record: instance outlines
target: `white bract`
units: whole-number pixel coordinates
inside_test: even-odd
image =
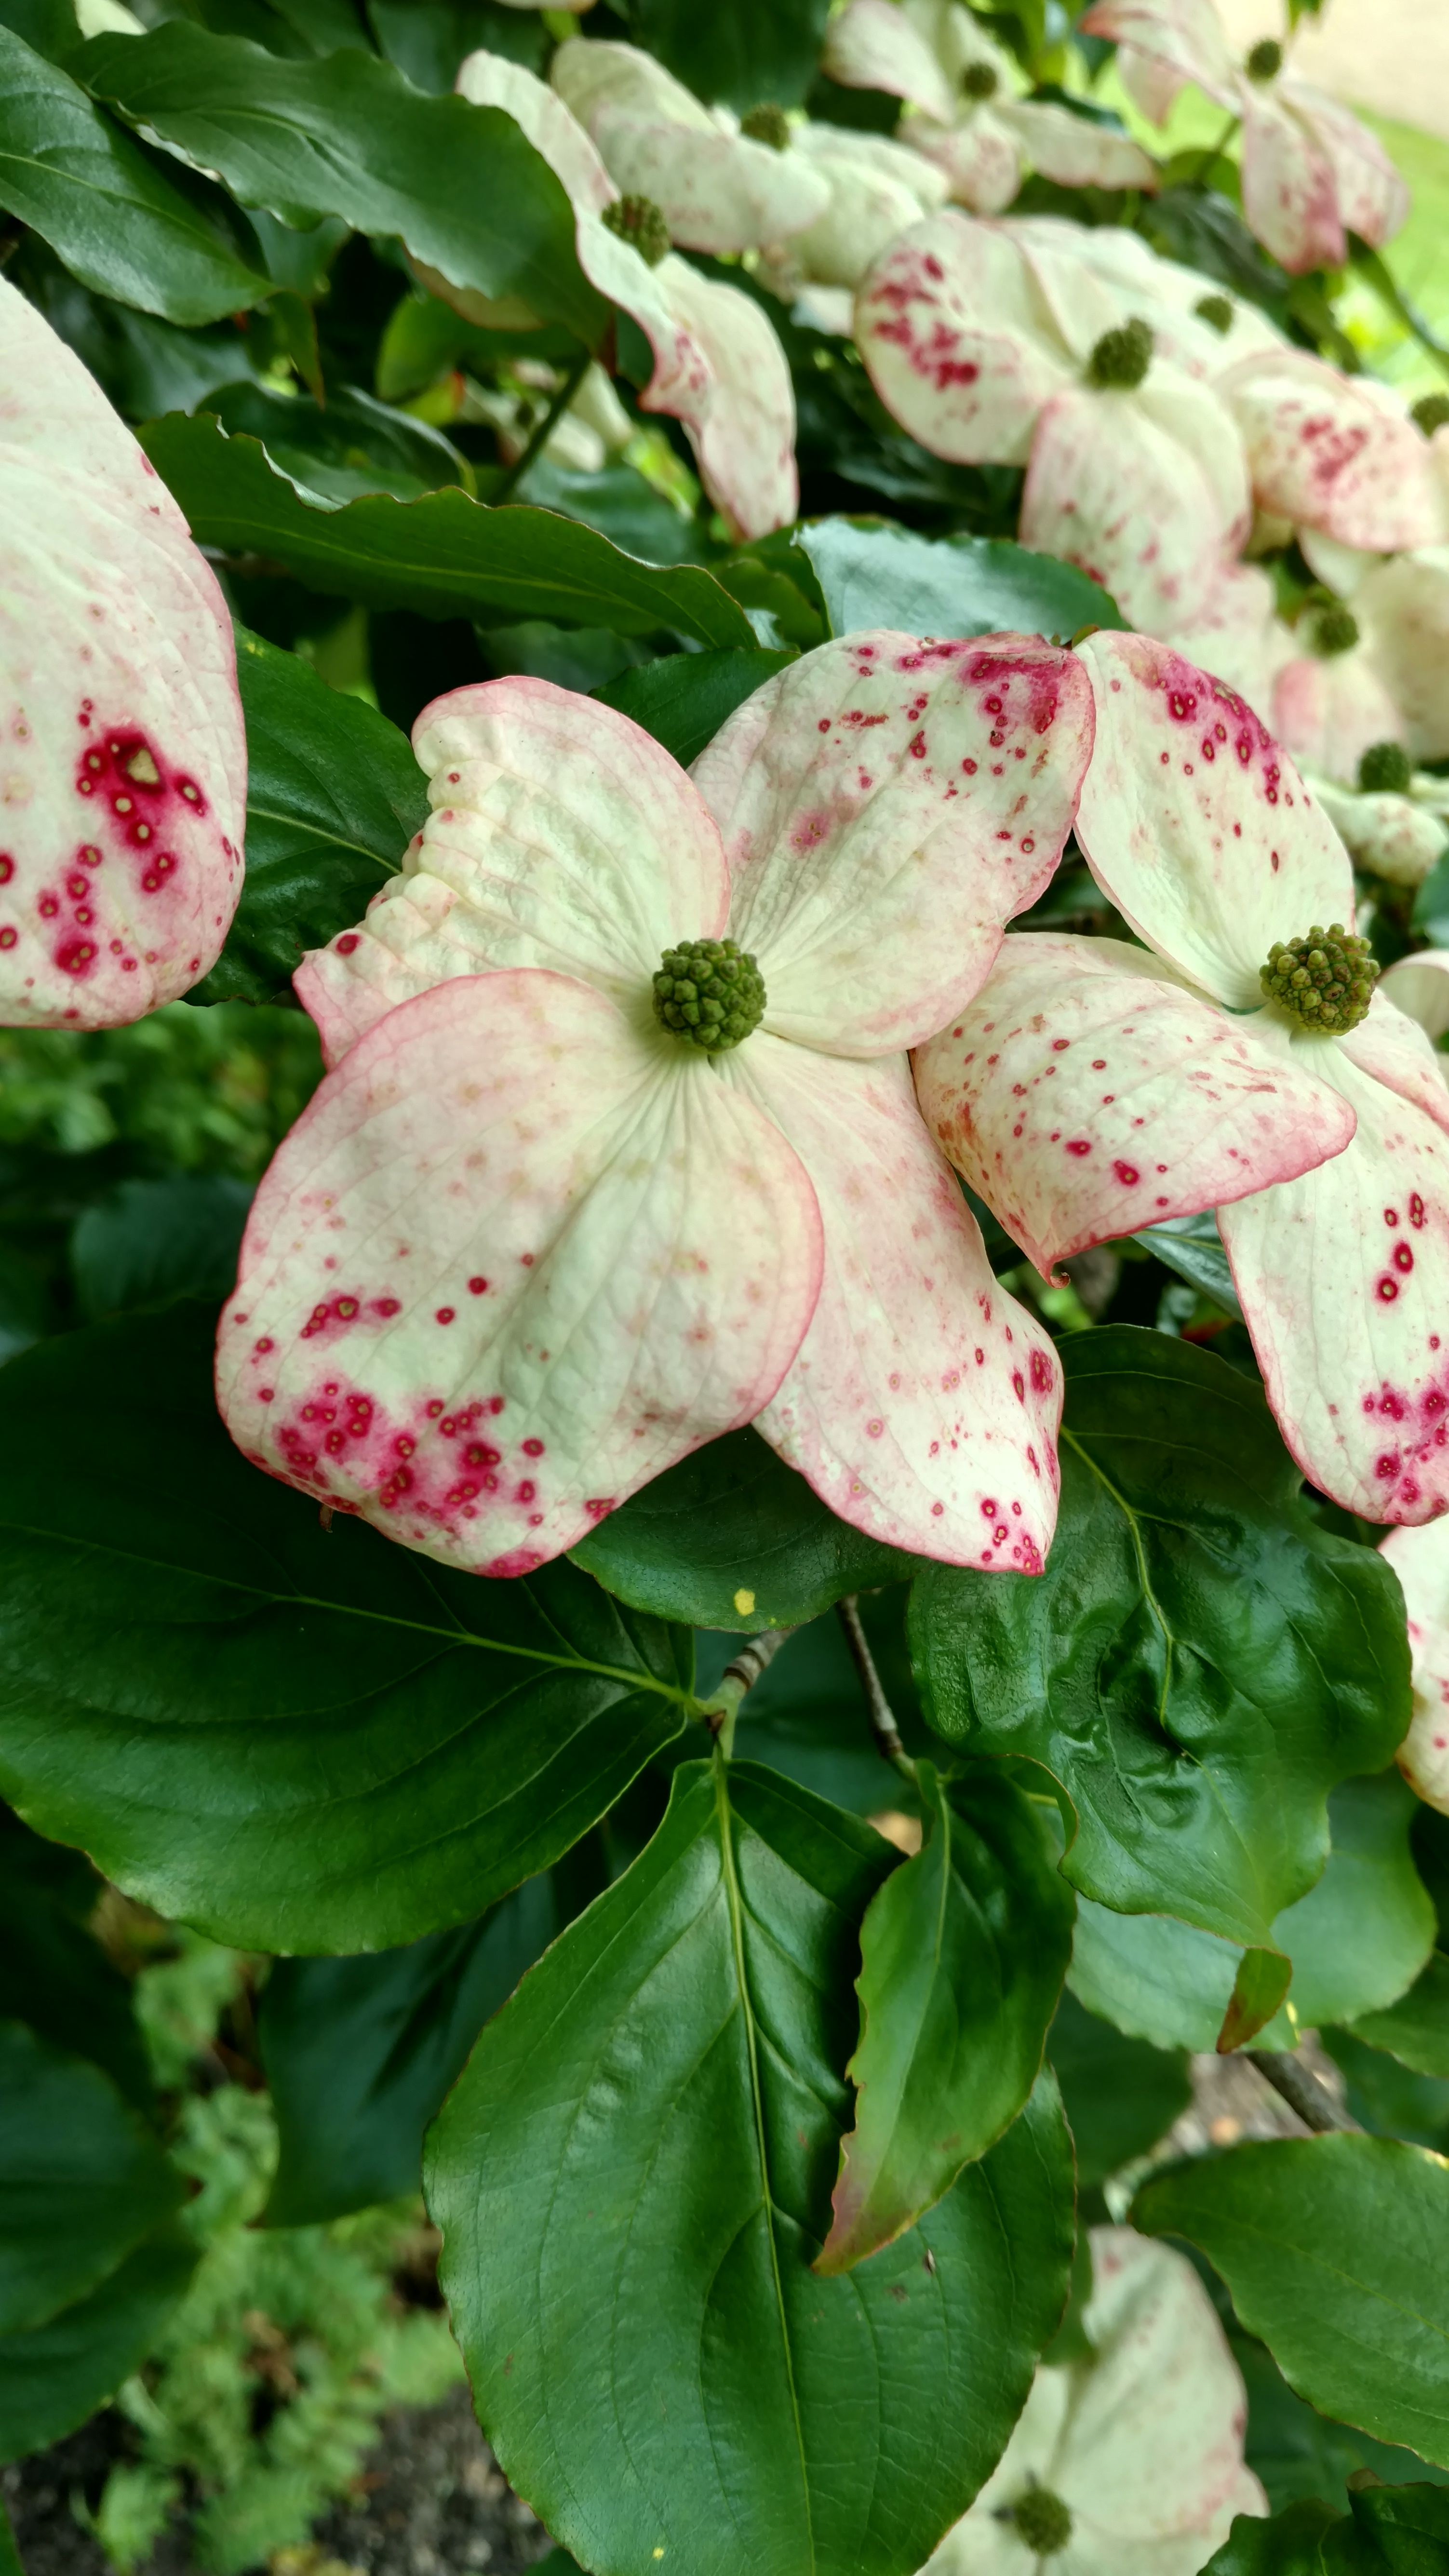
[[[1289,1449],[1319,1490],[1374,1521],[1428,1522],[1449,1505],[1449,1097],[1424,1032],[1380,993],[1344,1035],[1314,1029],[1265,997],[1260,974],[1276,944],[1353,923],[1353,876],[1343,844],[1264,725],[1233,693],[1148,638],[1098,634],[1082,647],[1097,702],[1096,744],[1075,831],[1097,882],[1146,946],[1044,934],[1012,936],[974,1005],[916,1057],[921,1105],[943,1148],[1041,1268],[1092,1243],[1214,1206],[1271,1404]]]
[[[964,2519],[946,2536],[929,2563],[927,2576],[1195,2576],[1227,2537],[1234,2515],[1264,2516],[1268,2502],[1242,2458],[1246,2405],[1243,2382],[1211,2303],[1187,2258],[1122,2226],[1090,2230],[1094,2286],[1082,2320],[1094,2352],[1068,2365],[1039,2367],[1027,2404],[1000,2462]]]
[[[1041,893],[1069,828],[1091,739],[1091,689],[1075,657],[1020,636],[935,645],[880,632],[831,643],[794,664],[742,705],[688,775],[623,715],[537,680],[511,679],[454,691],[422,714],[413,741],[430,778],[431,818],[361,926],[305,961],[296,981],[334,1067],[259,1189],[219,1347],[218,1396],[235,1439],[259,1464],[440,1559],[498,1576],[531,1570],[698,1443],[750,1420],[842,1518],[895,1544],[979,1567],[1037,1570],[1054,1526],[1060,1375],[1048,1338],[994,1281],[977,1229],[917,1113],[906,1053],[981,985],[1008,919]],[[667,951],[729,935],[757,962],[765,997],[760,1024],[714,1054],[659,1022],[655,980]]]
[[[219,956],[241,891],[247,752],[230,620],[218,586],[170,493],[84,367],[22,295],[0,278],[0,808],[0,1020],[91,1029],[133,1021],[197,983]]]
[[[849,0],[828,30],[823,69],[842,86],[879,89],[907,103],[900,138],[941,166],[953,197],[978,214],[999,214],[1014,200],[1030,167],[1064,186],[1119,189],[1155,187],[1157,167],[1139,145],[1117,128],[1051,102],[1017,97],[1015,66],[959,0]]]
[[[674,244],[719,256],[752,250],[796,236],[826,212],[829,184],[804,155],[750,138],[725,111],[709,111],[652,56],[627,44],[575,37],[558,48],[549,71],[553,86],[593,143],[618,191],[647,198],[660,209]]]

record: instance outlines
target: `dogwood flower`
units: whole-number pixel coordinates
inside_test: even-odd
[[[1010,938],[977,1001],[916,1058],[921,1106],[942,1147],[1040,1267],[1110,1237],[1214,1206],[1270,1402],[1290,1452],[1323,1493],[1374,1521],[1425,1522],[1449,1506],[1449,1096],[1424,1033],[1372,987],[1376,972],[1353,934],[1353,875],[1344,847],[1284,753],[1242,700],[1146,637],[1097,634],[1081,648],[1097,701],[1096,744],[1075,831],[1099,885],[1146,946],[1039,934]]]
[[[1090,2230],[1094,2288],[1082,2321],[1094,2351],[1069,2365],[1041,2365],[1007,2450],[965,2517],[945,2538],[928,2564],[927,2576],[1121,2576],[1195,2576],[1226,2537],[1234,2514],[1266,2515],[1263,2487],[1242,2460],[1246,2407],[1244,2384],[1208,2295],[1186,2257],[1123,2226]]]
[[[1380,1543],[1380,1551],[1396,1573],[1404,1594],[1411,1654],[1413,1714],[1408,1732],[1395,1757],[1406,1782],[1425,1803],[1449,1815],[1449,1517],[1427,1526],[1395,1529]]]
[[[1449,782],[1431,772],[1415,771],[1398,741],[1388,740],[1370,746],[1359,760],[1357,785],[1350,789],[1305,769],[1305,777],[1356,865],[1392,884],[1414,888],[1423,883],[1449,847]],[[1401,960],[1381,981],[1386,996],[1436,1036],[1442,1032],[1428,1023],[1422,1010],[1404,998],[1399,976],[1414,972],[1418,959]]]
[[[1184,659],[1209,672],[1254,706],[1271,705],[1278,670],[1294,655],[1293,635],[1277,615],[1274,587],[1269,575],[1254,563],[1222,565],[1194,617],[1174,627],[1163,637]]]
[[[949,179],[951,195],[978,214],[998,214],[1016,198],[1029,166],[1065,186],[1150,189],[1157,183],[1156,165],[1126,134],[1048,101],[1014,96],[1015,66],[958,0],[849,0],[828,29],[822,67],[840,86],[878,89],[907,102],[900,138],[939,164]]]
[[[480,50],[462,62],[455,87],[475,103],[499,107],[511,116],[560,179],[574,206],[579,263],[592,284],[640,325],[654,356],[654,372],[640,399],[643,409],[679,418],[693,446],[705,490],[738,536],[761,536],[793,519],[799,498],[794,456],[795,408],[788,364],[766,314],[750,295],[706,277],[669,249],[667,227],[653,202],[620,197],[593,143],[555,92],[520,65]],[[467,319],[489,326],[532,320],[514,299],[501,306],[418,265],[426,285]]]
[[[1059,1373],[1048,1340],[994,1280],[977,1231],[917,1112],[906,1056],[987,974],[1006,919],[1041,892],[1066,838],[1091,741],[1091,689],[1073,656],[1020,636],[936,644],[880,632],[832,642],[792,665],[742,706],[687,775],[625,716],[541,681],[514,677],[456,691],[424,711],[413,734],[434,810],[365,923],[305,960],[296,981],[333,1069],[261,1183],[219,1345],[218,1398],[235,1439],[270,1471],[445,1561],[499,1576],[527,1571],[570,1545],[616,1503],[708,1438],[750,1420],[842,1518],[920,1552],[987,1567],[1038,1569],[1054,1524]]]
[[[93,1029],[130,1022],[188,990],[217,960],[240,895],[247,763],[231,622],[217,584],[171,495],[81,362],[18,291],[0,278],[0,517],[6,533],[0,576],[0,1021]]]
[[[896,236],[945,203],[949,185],[940,167],[899,141],[809,121],[792,129],[792,146],[828,184],[830,195],[825,212],[801,233],[762,252],[756,274],[772,291],[802,306],[802,318],[816,327],[848,337],[853,327],[853,291],[871,264]]]
[[[1132,623],[1154,632],[1191,619],[1208,597],[1221,566],[1247,535],[1250,513],[1243,452],[1230,415],[1209,387],[1155,354],[1156,332],[1139,314],[1125,320],[1122,298],[1096,269],[1041,233],[976,222],[948,208],[899,237],[870,271],[857,296],[855,337],[875,388],[894,417],[930,451],[957,463],[1027,463],[1019,534],[1023,544],[1076,564],[1107,587]]]
[[[1370,661],[1401,714],[1408,752],[1418,761],[1449,757],[1449,545],[1440,544],[1405,552],[1374,566],[1353,590],[1351,605]]]
[[[1118,63],[1129,90],[1153,121],[1162,122],[1180,88],[1189,80],[1242,120],[1241,177],[1243,216],[1255,236],[1291,274],[1344,265],[1348,231],[1379,247],[1400,229],[1409,212],[1409,190],[1376,138],[1340,103],[1298,79],[1285,67],[1283,47],[1271,37],[1257,43],[1239,68],[1212,0],[1096,0],[1079,22],[1082,33],[1116,40],[1123,49]]]
[[[1345,605],[1336,602],[1307,614],[1298,631],[1299,650],[1283,662],[1275,679],[1272,707],[1276,733],[1301,767],[1346,787],[1356,782],[1363,758],[1376,746],[1402,744],[1405,725],[1362,640],[1356,618]]]
[[[1442,502],[1429,443],[1391,389],[1366,377],[1349,378],[1305,350],[1283,347],[1257,349],[1219,375],[1215,387],[1237,421],[1258,508],[1291,530],[1307,530],[1352,548],[1380,552],[1432,544],[1442,528]]]
[[[709,111],[651,55],[628,44],[573,37],[560,46],[549,69],[552,85],[593,143],[618,191],[648,199],[660,210],[672,241],[683,248],[721,255],[756,249],[799,233],[826,211],[829,183],[790,147],[788,123],[766,119],[773,140],[759,141],[721,110]]]

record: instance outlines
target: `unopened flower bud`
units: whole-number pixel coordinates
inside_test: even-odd
[[[1360,758],[1357,781],[1360,792],[1367,794],[1406,794],[1411,786],[1412,769],[1408,754],[1398,742],[1386,741],[1371,746]]]
[[[1440,428],[1449,423],[1449,392],[1436,391],[1423,396],[1411,406],[1411,416],[1427,437],[1431,437]]]
[[[777,151],[782,151],[789,147],[792,138],[785,110],[773,101],[754,106],[741,117],[740,133]]]
[[[1254,44],[1246,58],[1245,67],[1248,77],[1256,83],[1265,83],[1276,77],[1282,67],[1283,48],[1277,39],[1265,38]]]
[[[1088,360],[1087,379],[1092,386],[1104,389],[1133,389],[1142,382],[1150,367],[1154,346],[1154,334],[1145,320],[1135,316],[1124,325],[1108,331],[1096,343]]]
[[[1303,936],[1275,944],[1259,975],[1265,996],[1289,1011],[1307,1029],[1320,1034],[1344,1035],[1366,1017],[1380,970],[1365,939],[1346,932],[1342,923],[1334,923],[1326,932],[1316,924]]]
[[[635,248],[648,265],[656,267],[672,247],[664,214],[654,201],[644,196],[629,194],[620,197],[603,210],[601,220],[605,227]]]
[[[1011,2517],[1019,2536],[1026,2546],[1040,2557],[1050,2557],[1066,2547],[1072,2535],[1073,2525],[1071,2513],[1063,2500],[1045,2488],[1033,2486],[1020,2497],[1012,2508]]]
[[[965,96],[976,101],[983,101],[994,95],[999,87],[999,76],[994,67],[985,62],[976,62],[967,66],[962,76],[962,89]]]
[[[1312,638],[1314,653],[1323,658],[1331,658],[1350,650],[1359,643],[1359,626],[1346,604],[1335,602],[1321,610],[1315,619]]]
[[[713,1054],[738,1046],[760,1023],[766,1003],[765,988],[753,956],[742,951],[733,940],[702,939],[683,943],[663,954],[660,970],[653,976],[653,1009],[662,1026],[685,1041]]]

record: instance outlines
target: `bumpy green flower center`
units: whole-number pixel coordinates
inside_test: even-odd
[[[1253,45],[1246,58],[1245,68],[1250,79],[1259,83],[1271,81],[1282,68],[1283,54],[1281,43],[1274,38],[1264,38]]]
[[[1449,393],[1435,391],[1422,397],[1411,407],[1411,416],[1426,436],[1432,436],[1435,431],[1449,423]]]
[[[1318,612],[1313,629],[1313,647],[1319,657],[1330,658],[1352,649],[1359,642],[1359,627],[1351,611],[1343,603],[1333,603]]]
[[[1031,2487],[1016,2501],[1011,2517],[1019,2535],[1026,2545],[1040,2556],[1050,2556],[1065,2548],[1072,2535],[1072,2517],[1066,2504],[1052,2492],[1040,2487]]]
[[[1367,1014],[1380,970],[1365,939],[1349,933],[1337,922],[1326,931],[1317,926],[1287,943],[1275,943],[1267,963],[1259,971],[1264,994],[1293,1014],[1308,1030],[1342,1036],[1360,1023]]]
[[[641,195],[625,194],[604,209],[601,219],[606,228],[635,247],[650,267],[657,266],[672,247],[664,214],[654,201]]]
[[[1135,317],[1124,325],[1108,331],[1096,343],[1088,360],[1087,381],[1097,388],[1132,389],[1139,385],[1147,374],[1154,350],[1154,335],[1146,320]]]
[[[1226,295],[1213,293],[1201,298],[1194,307],[1196,315],[1221,335],[1226,336],[1232,326],[1235,317],[1233,304]]]
[[[790,145],[791,134],[787,116],[783,108],[773,102],[764,102],[750,109],[741,119],[740,131],[744,135],[780,152]]]
[[[1389,793],[1406,794],[1411,787],[1412,769],[1408,754],[1398,742],[1386,741],[1370,747],[1361,757],[1358,773],[1359,791],[1368,794]]]
[[[715,1054],[737,1046],[760,1024],[766,1001],[765,988],[753,956],[741,951],[733,940],[702,939],[684,943],[664,953],[661,968],[653,977],[653,1009],[662,1026],[685,1041]]]
[[[975,100],[984,100],[994,95],[999,87],[999,75],[989,63],[977,62],[967,66],[962,76],[962,89],[965,96]]]

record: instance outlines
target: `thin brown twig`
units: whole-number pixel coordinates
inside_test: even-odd
[[[1327,2087],[1291,2052],[1249,2050],[1243,2052],[1264,2080],[1271,2085],[1310,2131],[1321,2134],[1333,2132],[1359,2132],[1359,2124],[1337,2105]]]
[[[727,1760],[732,1749],[735,1721],[741,1701],[766,1670],[781,1646],[796,1632],[792,1626],[764,1631],[747,1641],[726,1668],[709,1700],[701,1705],[699,1713]]]
[[[860,1679],[877,1748],[883,1759],[915,1785],[915,1766],[905,1750],[894,1716],[880,1679],[859,1612],[857,1595],[847,1595],[837,1603],[837,1614]]]

